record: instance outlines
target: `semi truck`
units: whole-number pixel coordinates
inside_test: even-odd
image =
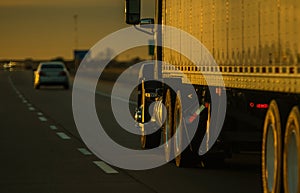
[[[145,63],[139,74],[140,83],[138,87],[138,106],[135,117],[142,129],[152,129],[143,125],[154,117],[162,117],[162,107],[158,105],[151,106],[151,103],[163,104],[166,112],[164,122],[159,130],[151,134],[142,131],[141,140],[142,148],[153,148],[165,143],[166,160],[170,159],[170,152],[174,152],[176,166],[183,166],[198,158],[200,146],[208,130],[213,130],[211,122],[214,118],[211,109],[217,107],[212,105],[212,96],[226,96],[226,112],[220,135],[208,152],[200,157],[210,161],[221,161],[234,153],[249,152],[257,152],[261,157],[261,173],[263,192],[284,193],[300,192],[300,115],[299,111],[300,97],[300,1],[296,0],[155,0],[155,19],[145,19],[141,18],[140,0],[126,0],[126,23],[137,26],[156,24],[153,31],[156,42],[155,53],[156,64]],[[201,55],[201,52],[193,50],[192,42],[186,39],[183,33],[188,33],[204,45],[215,60],[217,67],[201,60],[193,62],[176,50],[170,49],[170,45],[184,49],[194,56]],[[197,119],[197,131],[190,143],[185,149],[181,149],[181,134],[177,130],[190,128],[181,124]],[[196,109],[192,108],[183,109],[180,104],[184,97],[189,99],[190,95],[180,89],[192,84],[201,108]],[[165,26],[171,26],[182,31],[175,36],[167,30]],[[178,89],[170,88],[170,81],[180,85]],[[224,84],[219,84],[220,73]],[[173,136],[175,140],[168,140]]]

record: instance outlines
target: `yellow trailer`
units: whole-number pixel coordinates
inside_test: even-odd
[[[149,135],[142,135],[143,147],[151,148],[159,145],[160,140],[165,145],[166,159],[170,159],[170,154],[174,153],[177,167],[194,158],[194,155],[199,153],[198,149],[205,138],[203,136],[211,127],[210,123],[212,119],[211,108],[217,107],[211,105],[212,95],[226,95],[226,103],[227,109],[221,134],[216,142],[204,158],[210,158],[217,153],[227,156],[233,152],[252,151],[261,153],[262,176],[263,192],[280,192],[291,193],[300,191],[300,115],[299,110],[300,94],[300,0],[157,0],[155,23],[160,25],[155,27],[156,51],[156,59],[164,62],[145,68],[154,70],[154,78],[163,83],[157,84],[146,83],[147,79],[141,76],[142,83],[140,87],[139,106],[137,113],[144,120],[138,119],[141,125],[151,118],[147,113],[151,101],[160,101],[165,105],[167,113],[165,122],[159,132]],[[174,90],[167,84],[173,81],[178,82],[182,85],[193,85],[202,109],[182,109],[180,102],[184,98],[182,89]],[[196,134],[186,149],[180,150],[180,142],[177,130],[192,117],[186,116],[197,111],[198,121]],[[135,9],[134,17],[128,17],[131,13],[127,6],[127,23],[138,25],[140,20],[140,9]],[[194,42],[187,38],[186,33],[202,43],[204,53],[199,49],[195,49]],[[199,57],[208,51],[211,55],[216,65],[206,61]],[[128,6],[139,6],[139,0],[126,0]],[[175,33],[166,26],[177,28],[179,32]],[[194,59],[184,56],[182,52],[187,53]],[[154,113],[159,114],[162,110],[154,109]],[[169,140],[173,135],[177,139],[173,141]],[[142,69],[140,75],[148,72]]]

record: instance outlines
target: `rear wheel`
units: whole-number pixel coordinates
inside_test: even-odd
[[[165,158],[167,162],[171,161],[170,159],[170,155],[172,151],[172,147],[171,140],[170,140],[172,136],[172,128],[173,124],[172,123],[173,119],[172,108],[172,104],[171,91],[169,88],[166,93],[165,98],[164,104],[166,109],[165,118],[166,118],[163,127],[162,132],[162,136],[165,152]]]
[[[174,123],[173,127],[174,141],[174,147],[175,163],[177,167],[181,167],[191,165],[192,163],[192,152],[188,145],[187,149],[182,149],[184,148],[182,143],[183,141],[183,134],[185,125],[183,122],[183,118],[181,93],[180,91],[177,91],[177,93],[174,110]]]
[[[282,163],[281,156],[282,158],[281,147],[282,142],[281,135],[281,127],[280,116],[278,106],[275,101],[271,101],[270,105],[265,118],[264,126],[263,130],[262,149],[262,173],[263,193],[280,193],[280,184],[281,176],[280,178],[281,170],[281,161]]]
[[[141,124],[142,122],[141,131],[141,137],[140,139],[141,143],[141,147],[144,149],[150,149],[159,146],[160,142],[161,130],[155,131],[154,133],[150,134],[147,135],[146,129],[150,129],[151,125],[147,125],[147,126],[143,123],[148,123],[146,122],[150,121],[151,117],[149,113],[149,108],[151,104],[153,101],[148,98],[145,97],[145,82],[143,81],[142,80],[140,92],[139,98],[140,97],[139,101],[140,99],[141,117],[142,115]]]
[[[145,129],[146,129],[143,124],[142,128],[141,141],[141,147],[144,149],[149,149],[157,147],[160,145],[160,140],[161,130],[155,131],[154,133],[146,135]]]
[[[285,133],[284,142],[283,168],[283,176],[284,192],[287,193],[298,193],[299,191],[300,179],[300,170],[299,166],[300,160],[300,138],[299,140],[300,132],[300,115],[298,107],[294,107],[291,112],[288,119]]]
[[[156,127],[154,126],[155,125],[151,126],[151,124],[142,124],[141,127],[141,139],[140,137],[141,143],[141,147],[144,149],[149,149],[154,148],[159,146],[160,142],[161,130],[159,129],[153,133],[149,134],[147,134],[146,130],[148,130],[148,132],[152,129],[151,127]],[[149,108],[150,104],[145,103],[146,106],[144,110],[145,112],[148,111],[148,106]],[[150,119],[149,115],[146,115],[145,123],[146,121],[147,123]]]

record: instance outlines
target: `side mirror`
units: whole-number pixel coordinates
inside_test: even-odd
[[[126,22],[127,24],[136,25],[140,23],[140,15],[141,1],[139,0],[125,0],[125,14]]]

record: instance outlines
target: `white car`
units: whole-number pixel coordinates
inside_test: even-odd
[[[68,71],[65,66],[64,63],[60,62],[43,62],[39,64],[37,69],[34,73],[34,87],[35,89],[39,89],[41,85],[60,85],[64,86],[65,89],[69,89],[69,75]]]

